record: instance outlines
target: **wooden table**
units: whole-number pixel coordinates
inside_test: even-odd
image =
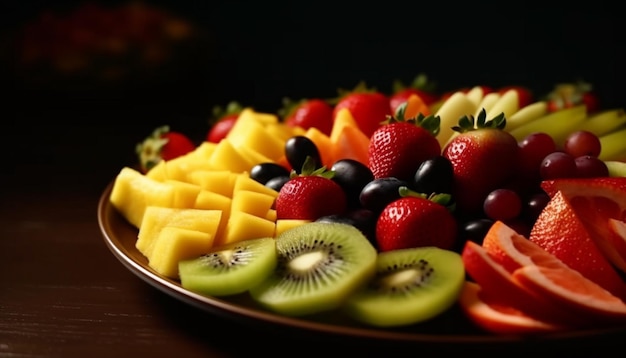
[[[135,143],[149,133],[153,127],[168,121],[172,112],[155,107],[111,106],[107,104],[67,105],[40,104],[34,105],[21,104],[8,124],[9,132],[17,144],[2,143],[5,166],[0,176],[0,357],[203,357],[212,356],[225,357],[264,353],[271,355],[328,355],[340,351],[355,354],[393,354],[409,348],[416,355],[423,353],[507,352],[507,356],[555,350],[559,352],[595,352],[611,348],[624,349],[623,333],[613,336],[540,343],[531,341],[519,345],[429,344],[400,344],[298,331],[209,313],[191,306],[159,291],[125,268],[108,249],[98,226],[96,209],[98,201],[106,186],[124,165],[133,164]]]

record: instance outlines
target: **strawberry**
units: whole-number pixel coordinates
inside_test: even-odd
[[[457,235],[457,222],[452,213],[454,206],[450,204],[451,196],[447,194],[434,194],[428,197],[410,190],[406,187],[400,187],[399,191],[401,198],[394,200],[385,207],[379,216],[376,225],[376,237],[377,245],[380,251],[387,251],[408,248],[428,246],[434,246],[445,249],[453,249]]]
[[[516,175],[519,165],[519,148],[516,139],[509,133],[505,131],[506,119],[503,113],[490,120],[486,120],[486,112],[483,108],[476,119],[472,116],[464,116],[459,121],[459,125],[452,128],[458,132],[443,148],[442,155],[452,162],[454,177],[454,188],[453,193],[457,206],[458,212],[466,214],[475,214],[481,211],[486,196],[492,191],[504,185]]]
[[[406,181],[412,181],[416,171],[422,162],[441,154],[441,148],[436,136],[439,130],[440,118],[435,116],[424,117],[421,113],[415,118],[403,119],[407,103],[403,103],[398,109],[395,116],[388,116],[387,121],[372,134],[368,148],[369,158],[369,166],[375,178],[394,177]]]
[[[384,122],[387,116],[392,114],[390,109],[388,96],[374,89],[368,89],[362,81],[351,91],[341,94],[334,106],[333,111],[333,118],[335,118],[338,112],[343,108],[347,108],[355,120],[360,130],[368,137]]]
[[[333,123],[333,107],[325,100],[316,98],[312,99],[305,99],[295,102],[285,98],[283,104],[283,108],[279,112],[285,124],[291,127],[300,127],[306,129],[313,127],[317,128],[326,135],[330,135]]]
[[[313,221],[323,216],[343,214],[347,209],[347,197],[343,189],[337,182],[333,181],[334,171],[325,169],[326,167],[315,169],[315,163],[309,156],[304,162],[302,170],[299,174],[292,170],[290,178],[281,188],[275,202],[275,208],[278,219],[294,219],[309,220]]]
[[[139,158],[140,169],[144,173],[148,171],[162,160],[170,160],[190,152],[196,149],[195,144],[184,134],[170,130],[169,126],[162,126],[155,129],[153,133],[136,146],[136,152]]]
[[[225,109],[219,106],[214,107],[212,118],[208,121],[211,127],[206,136],[206,141],[216,143],[222,140],[228,133],[237,120],[243,108],[238,102],[233,101],[229,103]]]
[[[411,95],[415,94],[428,106],[437,101],[440,97],[434,92],[435,84],[432,82],[428,82],[427,77],[423,74],[419,74],[409,86],[405,86],[401,81],[394,81],[393,85],[392,93],[389,98],[390,102],[390,107],[391,113],[395,113],[399,105],[407,101]]]

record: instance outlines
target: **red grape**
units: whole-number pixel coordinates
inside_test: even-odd
[[[601,151],[601,142],[597,136],[591,132],[583,130],[573,131],[570,135],[567,136],[564,145],[564,151],[574,157],[578,157],[586,155],[597,157]]]
[[[520,215],[522,207],[521,199],[515,190],[500,188],[489,193],[483,204],[483,209],[488,218],[495,220],[501,220],[503,221],[515,218]]]
[[[584,155],[575,158],[575,162],[577,171],[577,177],[605,177],[609,175],[608,168],[605,163],[605,162],[594,156],[588,155]]]
[[[540,164],[540,172],[541,178],[545,180],[561,178],[572,178],[577,176],[577,167],[575,161],[575,157],[565,152],[556,151],[547,155]]]

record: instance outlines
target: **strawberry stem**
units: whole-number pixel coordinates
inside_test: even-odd
[[[414,197],[423,198],[431,201],[441,205],[447,208],[450,212],[454,212],[456,206],[452,199],[451,195],[447,193],[432,193],[429,195],[412,190],[406,186],[400,186],[398,189],[399,195],[402,197]]]

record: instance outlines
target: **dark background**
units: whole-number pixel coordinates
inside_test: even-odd
[[[280,108],[282,98],[335,97],[339,88],[351,88],[361,81],[388,93],[395,78],[408,83],[420,72],[435,82],[440,92],[482,84],[491,86],[520,85],[529,87],[537,97],[545,95],[556,83],[583,80],[592,84],[605,108],[626,106],[626,91],[623,84],[626,79],[623,16],[616,6],[597,1],[582,6],[517,3],[505,6],[500,3],[485,5],[438,2],[299,2],[283,3],[231,1],[144,1],[151,7],[160,9],[193,25],[199,37],[176,55],[170,64],[159,70],[148,72],[135,62],[126,64],[131,74],[119,81],[103,83],[88,73],[77,80],[22,66],[18,54],[21,31],[47,11],[62,17],[80,7],[84,2],[67,0],[54,2],[29,0],[2,5],[4,80],[10,87],[5,95],[4,136],[3,151],[9,160],[2,177],[33,181],[33,190],[47,186],[41,175],[41,166],[60,176],[81,176],[88,173],[103,179],[92,182],[97,191],[124,165],[134,164],[134,145],[159,125],[168,124],[199,141],[205,136],[212,107],[236,100],[260,110],[273,112]],[[128,1],[96,2],[102,8],[121,6]],[[122,66],[127,57],[119,59]]]

